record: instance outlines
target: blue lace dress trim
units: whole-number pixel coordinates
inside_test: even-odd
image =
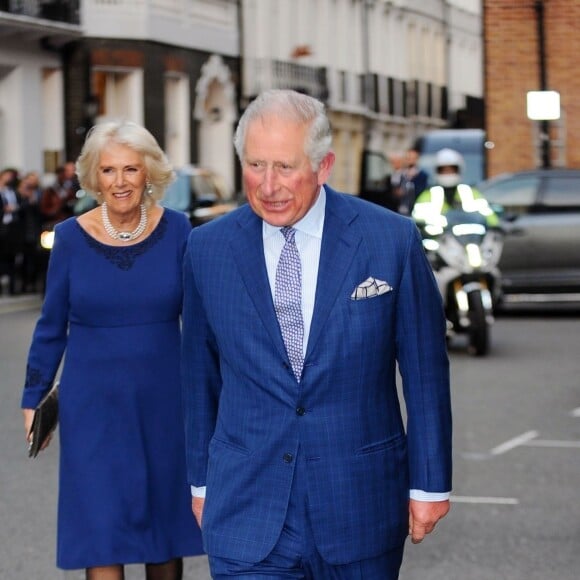
[[[168,223],[164,214],[159,223],[147,239],[139,243],[128,246],[109,246],[98,241],[89,234],[82,227],[81,230],[90,247],[101,253],[107,259],[118,267],[123,270],[127,270],[131,269],[137,258],[146,252],[163,238],[166,232]]]
[[[35,387],[42,386],[48,389],[52,384],[52,380],[47,378],[38,368],[31,367],[30,365],[27,365],[26,370],[25,388],[33,386]]]

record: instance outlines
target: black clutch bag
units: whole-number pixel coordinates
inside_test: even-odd
[[[36,457],[48,437],[56,428],[58,421],[58,387],[59,383],[56,381],[51,389],[40,402],[35,411],[30,431],[29,457]]]

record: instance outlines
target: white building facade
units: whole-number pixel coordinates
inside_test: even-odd
[[[0,5],[0,168],[13,167],[23,171],[43,171],[46,165],[52,165],[62,156],[65,146],[65,121],[62,62],[60,48],[66,43],[81,37],[82,33],[79,23],[77,5],[73,1],[61,12],[59,21],[52,20],[53,14],[42,3],[35,1],[22,2],[4,0]]]
[[[23,170],[46,171],[78,154],[88,127],[101,119],[124,117],[145,124],[159,140],[176,166],[192,162],[217,170],[232,191],[239,189],[239,172],[232,144],[233,131],[241,111],[258,92],[270,88],[295,88],[325,101],[332,121],[337,162],[330,182],[336,188],[353,193],[359,192],[362,150],[372,150],[385,155],[406,149],[422,132],[456,123],[462,113],[483,100],[481,6],[479,0],[114,0],[59,0],[58,5],[71,6],[65,15],[43,12],[44,0],[0,0],[0,167],[11,165]],[[24,5],[30,7],[30,16],[19,13]]]
[[[99,121],[122,118],[145,124],[163,146],[175,166],[197,163],[216,170],[233,193],[236,164],[232,142],[238,108],[236,80],[239,60],[238,2],[234,0],[33,0],[0,0],[0,168],[10,166],[22,171],[53,172],[58,165],[77,157],[89,127]]]
[[[194,162],[214,170],[223,178],[230,192],[235,190],[235,161],[232,143],[234,126],[238,115],[237,90],[235,86],[235,70],[239,61],[238,2],[230,0],[122,0],[112,3],[108,0],[83,0],[81,13],[89,52],[89,96],[98,105],[94,121],[123,117],[147,125],[159,139],[173,164],[177,167]],[[155,103],[148,102],[152,93],[156,94]],[[230,66],[223,60],[230,59]]]
[[[482,100],[483,94],[481,7],[479,0],[244,0],[243,5],[242,36],[242,100],[247,100],[262,90],[271,87],[294,87],[324,99],[327,103],[334,129],[334,144],[338,159],[331,180],[334,186],[345,191],[359,192],[362,150],[368,149],[387,154],[407,149],[422,132],[450,125],[457,111],[463,110],[471,99]]]

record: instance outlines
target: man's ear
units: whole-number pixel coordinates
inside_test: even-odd
[[[329,151],[323,159],[320,164],[318,170],[318,184],[323,185],[328,179],[335,161],[335,154],[333,151]]]

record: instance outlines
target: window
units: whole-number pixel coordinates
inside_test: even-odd
[[[542,201],[544,205],[554,207],[573,207],[580,208],[580,174],[576,177],[569,176],[547,177],[546,182],[545,189]]]
[[[117,118],[124,118],[143,124],[143,71],[139,69],[126,70],[116,69],[107,70],[95,67],[92,73],[92,90],[97,98],[99,107],[98,116],[98,121]]]
[[[165,105],[165,150],[171,163],[178,167],[187,164],[190,158],[190,108],[190,101],[189,80],[187,76],[174,73],[170,73],[165,75]]]
[[[499,204],[507,210],[514,212],[521,213],[526,212],[529,208],[534,203],[539,181],[539,177],[530,175],[512,178],[492,183],[482,189],[481,193],[486,197],[488,201]]]

